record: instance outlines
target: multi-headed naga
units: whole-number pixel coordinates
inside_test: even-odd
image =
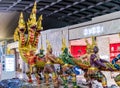
[[[37,22],[36,20],[36,3],[35,1],[34,6],[32,10],[32,13],[30,14],[30,18],[29,18],[27,23],[25,23],[23,15],[23,13],[20,14],[19,23],[18,21],[18,26],[15,31],[14,36],[14,40],[19,42],[19,49],[20,55],[24,61],[25,62],[27,63],[29,67],[29,71],[27,73],[29,80],[27,81],[32,82],[31,74],[34,73],[35,73],[36,78],[38,82],[39,83],[40,83],[39,76],[37,73],[37,70],[35,70],[39,67],[40,69],[40,67],[44,67],[45,63],[44,60],[40,59],[42,60],[39,59],[38,61],[38,58],[35,53],[37,49],[38,41],[40,35],[40,31],[43,29],[41,25],[43,24],[41,24],[42,22],[42,14],[39,18]],[[38,63],[41,63],[41,65],[38,65]],[[28,34],[26,35],[25,33],[27,32]]]

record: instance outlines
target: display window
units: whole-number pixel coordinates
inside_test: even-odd
[[[78,58],[86,53],[86,46],[85,39],[77,39],[79,40],[74,40],[70,41],[70,51],[73,56],[73,57]],[[87,39],[91,42],[90,38]]]
[[[112,35],[98,36],[97,35],[96,40],[99,50],[99,52],[100,58],[105,59],[108,61],[112,61],[119,53],[120,55],[120,38],[119,34],[110,34]],[[70,43],[70,50],[72,55],[77,58],[78,57],[79,57],[85,54],[86,52],[86,47],[85,38],[81,39],[71,40]],[[91,39],[89,38],[86,39],[91,43]]]
[[[71,53],[75,58],[80,57],[80,56],[85,54],[86,52],[86,46],[84,45],[78,46],[72,45],[71,48]]]

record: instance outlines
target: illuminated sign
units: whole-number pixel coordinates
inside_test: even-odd
[[[93,27],[84,29],[84,36],[89,36],[99,34],[103,33],[103,26],[95,26]]]
[[[6,56],[5,61],[5,70],[8,71],[15,71],[15,57],[11,55],[12,56]]]

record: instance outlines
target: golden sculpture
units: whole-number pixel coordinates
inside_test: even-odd
[[[57,57],[56,59],[55,55],[52,54],[52,48],[50,43],[47,39],[46,44],[47,42],[47,52],[45,56],[45,59],[46,63],[44,69],[44,73],[45,79],[47,86],[49,83],[49,73],[52,73],[52,79],[54,84],[54,88],[59,88],[58,79],[57,74],[55,72],[54,68],[54,64],[57,63],[57,59],[56,61]]]
[[[38,58],[36,54],[35,53],[37,49],[39,36],[40,36],[40,32],[43,28],[42,27],[42,14],[39,18],[37,22],[36,20],[36,3],[35,1],[34,6],[30,15],[30,20],[29,18],[27,23],[25,23],[23,15],[23,13],[21,12],[18,24],[18,26],[15,31],[14,34],[14,40],[19,42],[19,51],[22,58],[28,65],[29,67],[29,72],[28,70],[27,74],[29,78],[29,80],[27,81],[32,82],[31,74],[34,73],[35,73],[36,78],[38,82],[39,83],[40,83],[39,76],[37,73],[37,70],[34,71],[33,68],[35,69],[43,67],[42,68],[45,66],[37,65],[37,64],[42,63],[42,65],[45,65],[45,61],[43,60],[38,60]],[[27,30],[28,33],[26,37],[26,34],[25,34]],[[36,62],[37,60],[37,63]]]

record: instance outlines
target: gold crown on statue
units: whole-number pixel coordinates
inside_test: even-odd
[[[19,40],[18,31],[18,26],[15,30],[14,35],[14,41],[15,41]]]
[[[93,49],[96,45],[97,47],[97,44],[95,40],[95,37],[94,36],[90,37],[92,38],[92,44],[89,43],[87,39],[85,39],[86,45],[86,49],[88,53],[94,52],[93,51]]]
[[[42,19],[43,21],[42,14],[39,18],[37,22],[36,19],[36,2],[35,2],[31,13],[30,15],[30,19],[29,17],[27,24],[29,30],[29,28],[34,26],[36,27],[37,25],[37,30],[42,30],[43,29],[42,24]],[[20,15],[18,27],[21,28],[25,28],[25,24],[24,19],[22,11]]]
[[[46,41],[47,46],[47,50],[48,52],[51,48],[52,49],[50,42],[47,40]]]
[[[28,24],[31,26],[36,26],[37,25],[36,18],[36,3],[35,1],[31,14],[30,15],[30,19],[28,20]]]
[[[22,11],[20,14],[20,16],[18,26],[19,29],[25,29],[25,23]]]
[[[25,29],[29,30],[31,26],[32,27],[35,27],[36,28],[36,32],[37,30],[38,32],[43,29],[42,24],[42,18],[43,20],[42,15],[39,17],[38,21],[36,21],[36,2],[35,2],[31,13],[30,15],[30,19],[29,17],[27,24],[27,28],[26,29],[26,24],[24,20],[24,17],[22,11],[20,14],[18,25],[18,26],[15,30],[14,35],[14,39],[15,41],[19,40],[19,33],[18,33],[20,30],[20,28],[22,33],[23,31],[23,33],[27,30]]]
[[[42,22],[41,22],[43,19],[42,15],[41,15],[38,20],[37,23],[37,30],[43,30],[43,27],[41,26],[42,24]]]
[[[64,51],[64,50],[67,46],[66,47],[66,42],[65,38],[62,38],[62,46],[61,50]]]

